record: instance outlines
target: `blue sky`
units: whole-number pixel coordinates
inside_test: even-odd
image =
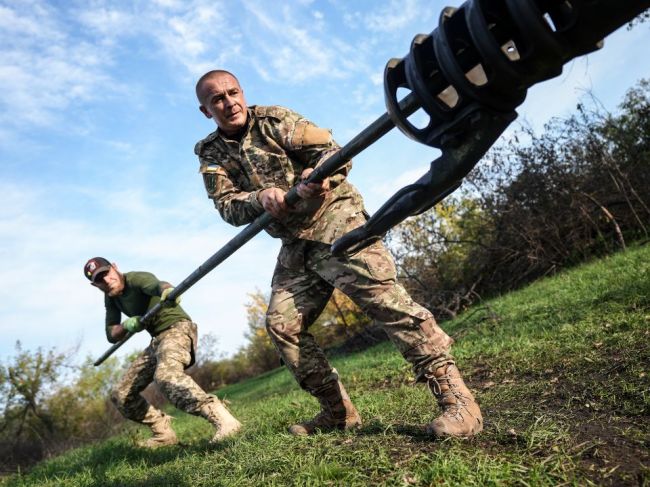
[[[193,151],[194,143],[215,128],[199,111],[194,96],[194,81],[206,70],[219,67],[233,71],[240,78],[249,104],[277,104],[291,107],[321,126],[331,128],[337,141],[343,145],[384,112],[382,74],[387,59],[405,56],[414,35],[434,30],[440,10],[449,2],[414,0],[297,0],[282,2],[219,0],[84,1],[0,0],[0,276],[3,292],[0,308],[0,361],[13,354],[16,339],[29,349],[55,347],[63,352],[79,345],[79,357],[100,355],[108,346],[103,333],[103,296],[81,276],[84,260],[98,254],[116,262],[122,270],[147,270],[172,283],[181,281],[239,231],[222,222],[205,194]],[[605,106],[613,111],[627,88],[650,73],[646,47],[650,45],[650,29],[646,23],[630,31],[622,29],[608,38],[605,49],[570,63],[560,77],[532,88],[518,113],[538,130],[550,117],[569,114],[584,91],[591,90]],[[184,295],[183,304],[202,332],[216,335],[221,352],[232,353],[245,342],[247,293],[268,288],[279,244],[262,233]],[[370,213],[398,188],[418,178],[437,154],[394,131],[356,158],[350,180],[361,190]],[[144,347],[148,338],[142,333],[124,346],[122,354]]]

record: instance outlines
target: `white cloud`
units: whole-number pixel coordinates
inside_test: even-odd
[[[97,86],[111,86],[107,81],[108,77],[104,67],[111,57],[99,46],[94,46],[83,40],[70,36],[69,29],[59,12],[43,2],[35,1],[28,4],[18,4],[14,7],[0,7],[0,43],[3,55],[0,64],[0,104],[1,109],[0,124],[6,131],[18,130],[31,127],[53,126],[64,117],[65,110],[78,103],[94,99],[98,94]]]
[[[49,41],[62,41],[65,36],[60,32],[54,21],[57,15],[55,10],[45,3],[37,0],[38,1],[24,2],[20,4],[20,11],[15,7],[13,8],[0,5],[0,32],[2,36],[4,46],[10,46],[29,42],[34,39]]]
[[[287,5],[280,9],[274,4],[263,4],[247,1],[244,6],[257,22],[254,27],[247,30],[246,35],[252,45],[263,52],[264,56],[254,55],[255,65],[260,64],[259,74],[264,77],[269,72],[273,73],[273,77],[297,83],[318,77],[335,78],[345,77],[346,73],[340,67],[339,59],[344,59],[340,52],[346,48],[346,44],[339,39],[332,39],[330,32],[326,35],[329,39],[320,38],[314,31],[306,29],[302,13],[296,11]]]
[[[238,31],[238,27],[229,22],[228,15],[223,13],[228,11],[227,7],[219,2],[195,1],[185,5],[183,9],[174,8],[174,13],[170,15],[166,12],[147,12],[150,17],[150,33],[161,45],[172,61],[185,67],[191,75],[197,76],[216,65],[223,65],[228,59],[237,54],[239,48],[237,39],[241,37]],[[157,24],[159,28],[152,28]]]
[[[157,5],[158,6],[166,8],[172,10],[180,10],[185,4],[186,3],[182,0],[153,0],[153,3]]]
[[[127,35],[132,35],[139,30],[138,25],[137,16],[129,12],[110,7],[98,6],[99,7],[90,6],[89,8],[85,8],[78,11],[76,20],[81,23],[84,27],[93,31],[108,40]]]
[[[419,0],[390,0],[389,2],[375,3],[369,11],[349,11],[344,13],[343,20],[348,27],[355,29],[362,27],[371,32],[378,33],[393,33],[399,31],[415,21],[430,18],[435,18],[440,10],[430,2],[423,2]]]
[[[103,36],[105,42],[112,44],[118,42],[122,38],[136,38],[142,43],[154,41],[161,50],[160,54],[171,63],[183,66],[191,76],[199,75],[211,66],[222,63],[231,56],[236,54],[238,49],[235,41],[228,47],[224,41],[224,32],[228,31],[228,39],[229,43],[239,36],[228,21],[228,10],[220,2],[201,0],[185,2],[159,0],[153,3],[136,4],[128,7],[128,11],[121,2],[114,6],[93,6],[78,11],[78,20],[97,34]]]
[[[352,45],[334,32],[336,18],[328,19],[321,10],[314,10],[310,2],[282,6],[246,1],[236,7],[211,0],[196,0],[189,2],[163,1],[126,5],[120,2],[98,0],[87,5],[80,2],[67,8],[55,8],[43,0],[35,0],[30,3],[0,8],[0,39],[3,55],[0,65],[0,138],[14,130],[26,131],[34,127],[56,128],[65,125],[67,129],[84,130],[79,124],[63,124],[73,111],[96,106],[94,102],[106,102],[107,95],[119,97],[121,103],[140,107],[140,99],[146,94],[135,79],[122,82],[121,66],[115,65],[115,59],[159,58],[173,68],[183,67],[174,75],[184,83],[217,66],[233,69],[253,68],[262,79],[298,84],[311,80],[351,78],[355,73],[372,71],[367,66],[368,42]]]
[[[418,4],[417,0],[392,0],[389,4],[364,17],[364,21],[368,29],[372,31],[387,32],[397,30],[402,28],[422,14],[423,10]]]

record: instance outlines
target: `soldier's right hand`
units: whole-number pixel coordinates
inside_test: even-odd
[[[181,296],[177,296],[173,301],[171,301],[167,299],[169,295],[174,289],[174,287],[168,287],[164,289],[163,288],[161,295],[160,301],[163,305],[172,306],[176,306],[180,304],[181,298]]]
[[[286,216],[289,209],[285,199],[285,191],[279,188],[273,187],[271,188],[266,188],[258,193],[258,198],[265,211],[269,212],[274,217],[280,219]]]
[[[122,327],[131,333],[136,333],[144,329],[144,327],[140,319],[140,316],[134,316],[127,319],[122,323]]]

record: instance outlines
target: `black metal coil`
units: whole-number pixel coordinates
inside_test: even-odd
[[[601,37],[595,38],[587,32],[587,25],[593,30],[593,19],[585,23],[585,18],[602,9],[611,8],[613,0],[469,0],[456,9],[448,6],[441,14],[438,27],[428,35],[420,34],[413,39],[409,53],[405,58],[389,60],[384,71],[384,87],[387,110],[394,124],[412,139],[437,148],[454,143],[454,136],[471,128],[470,114],[478,108],[503,113],[511,112],[524,101],[529,87],[536,83],[560,75],[564,62],[598,48]],[[407,119],[413,112],[406,112],[399,107],[398,92],[401,87],[410,91],[430,119],[425,127],[417,127]],[[612,30],[607,21],[600,19],[600,36]]]

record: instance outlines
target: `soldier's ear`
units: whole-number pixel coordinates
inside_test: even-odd
[[[202,113],[209,119],[213,118],[212,116],[206,108],[202,105],[199,108]]]

